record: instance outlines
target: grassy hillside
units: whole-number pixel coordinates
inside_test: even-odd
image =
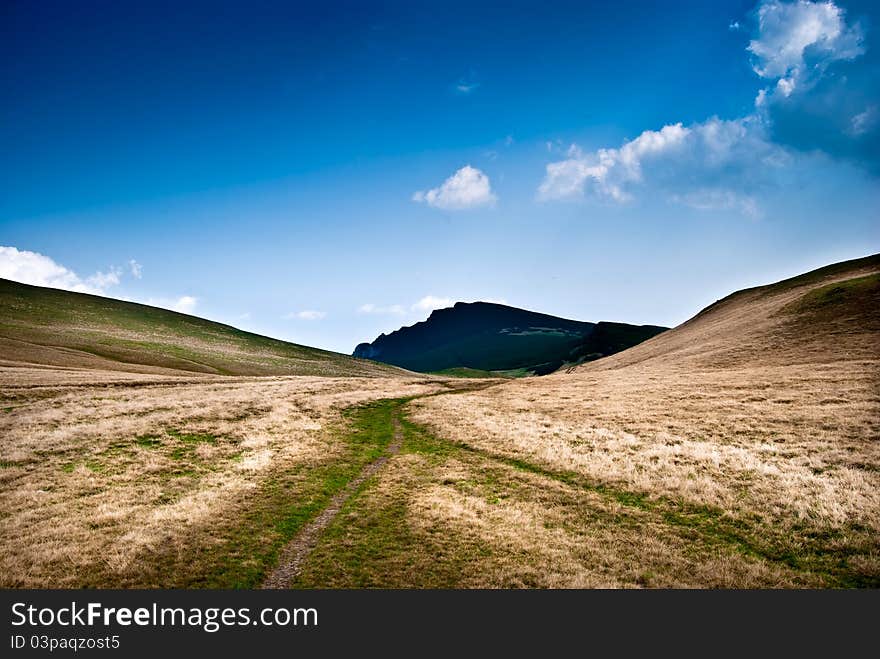
[[[494,473],[480,464],[468,471],[451,462],[421,500],[402,475],[398,497],[426,512],[446,510],[451,523],[434,514],[435,526],[447,525],[476,542],[502,538],[520,553],[497,570],[514,583],[550,585],[580,583],[618,586],[805,587],[880,587],[880,255],[831,265],[781,282],[737,292],[706,308],[688,322],[618,354],[543,378],[511,381],[468,394],[426,397],[413,403],[410,418],[453,446],[466,446],[470,455],[488,456],[499,466]],[[540,495],[525,498],[524,475],[541,484]],[[351,553],[352,539],[347,535],[345,551]]]
[[[511,372],[541,375],[552,372],[565,365],[596,359],[627,348],[665,330],[654,326],[635,326],[618,323],[597,323],[575,321],[492,303],[458,303],[451,308],[434,311],[427,320],[379,337],[372,344],[360,344],[354,351],[355,356],[371,358],[417,371],[449,373],[462,368],[468,373],[483,371],[492,373]]]
[[[638,346],[585,368],[615,368],[635,364],[670,364],[676,367],[691,366],[697,368],[835,362],[841,359],[875,359],[878,354],[877,340],[880,333],[880,254],[831,265],[775,283],[736,292],[714,303],[683,324]]]
[[[225,375],[326,375],[339,376],[392,374],[400,371],[385,365],[273,339],[188,315],[144,305],[90,295],[28,285],[0,279],[0,364],[31,364],[161,373],[181,371]]]

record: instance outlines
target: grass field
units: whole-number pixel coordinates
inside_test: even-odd
[[[96,296],[27,285],[0,278],[0,365],[19,366],[25,364],[163,374],[199,373],[221,375],[277,375],[378,376],[401,372],[396,368],[327,351],[276,340],[196,317],[159,308]]]
[[[293,376],[236,377],[202,373],[149,374],[56,365],[18,362],[5,352],[0,374],[0,585],[7,587],[256,587],[277,564],[285,546],[350,483],[359,485],[328,523],[295,576],[296,587],[880,587],[880,258],[872,257],[728,296],[683,325],[624,352],[553,376],[524,378],[418,376],[394,369],[343,377]],[[362,483],[356,477],[383,455],[388,460]],[[400,451],[387,453],[399,433]]]
[[[344,409],[366,402],[439,390],[445,385],[416,378],[230,378],[205,382],[155,376],[120,379],[117,374],[92,372],[88,384],[57,371],[35,370],[30,373],[4,371],[0,433],[3,437],[0,510],[3,548],[0,584],[5,587],[82,586],[253,586],[273,560],[278,547],[370,453],[370,445],[349,440]]]

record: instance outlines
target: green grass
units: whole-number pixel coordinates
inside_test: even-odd
[[[880,274],[873,274],[841,281],[814,289],[782,309],[783,313],[826,312],[833,312],[854,304],[870,303],[869,297],[874,297],[873,302],[877,302],[878,293],[880,293]]]
[[[280,551],[304,525],[328,505],[330,499],[360,473],[364,466],[384,453],[393,436],[392,413],[404,400],[384,400],[345,410],[345,424],[332,431],[336,439],[344,445],[340,455],[316,465],[301,465],[288,470],[278,470],[240,501],[236,511],[228,520],[218,520],[211,528],[194,531],[183,546],[159,547],[143,561],[144,568],[119,585],[197,588],[253,588],[259,586],[268,571],[276,565]],[[211,439],[206,435],[174,431],[175,439],[192,446]],[[119,577],[95,577],[115,580]]]
[[[0,279],[0,308],[4,309],[0,323],[0,336],[18,341],[24,361],[65,365],[95,365],[86,355],[92,355],[115,362],[153,366],[205,373],[241,375],[333,375],[342,376],[377,375],[399,373],[395,368],[327,351],[286,342],[240,330],[230,326],[155,307],[96,296],[28,285]],[[65,352],[54,352],[52,347],[62,348]]]
[[[761,297],[785,292],[799,286],[803,286],[818,282],[827,277],[839,275],[865,268],[873,268],[880,267],[880,253],[870,256],[841,262],[823,267],[804,274],[793,277],[771,284],[744,289],[733,293],[713,303],[699,312],[697,316],[702,315],[741,296],[757,294]],[[794,311],[791,307],[788,311]]]
[[[318,547],[308,559],[296,587],[456,587],[466,565],[475,566],[502,550],[449,535],[442,539],[415,534],[407,520],[407,499],[412,488],[423,487],[434,478],[434,469],[451,458],[479,463],[476,480],[455,484],[481,494],[490,505],[499,503],[523,489],[536,488],[534,482],[519,481],[503,471],[508,469],[561,483],[575,490],[597,496],[621,506],[624,512],[612,515],[602,523],[614,525],[662,524],[672,534],[685,540],[698,561],[719,551],[739,554],[751,559],[778,565],[801,576],[803,583],[817,583],[836,588],[877,588],[880,584],[879,576],[859,570],[857,557],[878,551],[876,540],[865,530],[852,526],[821,531],[797,524],[787,529],[778,528],[757,516],[736,516],[714,507],[689,504],[675,499],[622,489],[611,484],[593,482],[576,473],[555,471],[525,460],[503,457],[439,438],[403,416],[404,441],[401,454],[415,454],[422,459],[408,470],[410,482],[403,481],[381,495],[375,491],[376,479],[366,482],[325,532]],[[650,575],[643,578],[646,586],[652,579]],[[488,570],[488,564],[473,569]]]
[[[309,557],[302,572],[291,587],[298,588],[344,587],[349,588],[438,588],[455,586],[467,565],[491,554],[491,547],[481,543],[457,546],[451,552],[446,541],[435,542],[413,532],[407,521],[406,485],[379,506],[369,505],[364,496],[377,482],[375,477],[364,483],[342,508],[335,521],[324,531],[319,544]],[[458,449],[447,443],[437,441],[415,424],[401,417],[403,436],[401,454],[415,454],[428,459],[427,463],[414,468],[419,472],[412,481],[413,486],[430,477],[430,469]],[[405,400],[395,401],[392,413],[400,415]]]
[[[428,374],[442,376],[463,378],[482,379],[506,378],[523,377],[530,374],[527,369],[520,369],[496,371],[490,371],[465,367],[455,367],[431,372]]]
[[[135,438],[135,443],[139,446],[146,448],[156,448],[162,445],[161,438],[157,436],[153,435],[142,435]]]

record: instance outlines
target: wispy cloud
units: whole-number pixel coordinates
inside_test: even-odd
[[[357,311],[361,314],[392,315],[404,315],[406,311],[403,306],[397,304],[384,306],[368,303],[360,306]]]
[[[193,314],[198,303],[198,298],[190,295],[183,295],[175,298],[159,297],[151,297],[144,299],[138,298],[134,299],[124,298],[120,298],[129,301],[138,302],[147,305],[161,308],[186,314]]]
[[[671,201],[699,210],[732,210],[737,211],[743,215],[755,219],[759,218],[764,214],[754,197],[738,193],[732,190],[723,188],[704,188],[681,194],[671,195]]]
[[[440,297],[432,295],[427,295],[412,305],[411,309],[415,311],[428,311],[452,306],[454,302],[451,298],[445,297]]]
[[[505,299],[495,298],[482,298],[478,300],[470,298],[457,298],[446,296],[438,296],[430,294],[424,296],[410,305],[396,304],[383,306],[371,304],[365,304],[358,308],[358,313],[365,314],[404,316],[418,314],[422,315],[426,312],[452,307],[458,301],[469,302],[480,301],[501,304],[509,304]]]
[[[315,321],[324,319],[327,315],[326,312],[315,310],[302,310],[285,314],[284,318],[289,319],[295,319],[309,321]]]
[[[490,179],[482,171],[467,164],[458,170],[438,187],[424,191],[419,191],[413,194],[412,200],[419,203],[426,203],[433,207],[445,210],[463,210],[495,205],[497,198],[491,188]]]
[[[188,314],[193,312],[197,304],[198,300],[196,297],[185,295],[178,298],[173,304],[171,308],[175,311]]]
[[[131,274],[134,278],[138,279],[142,279],[142,265],[132,258],[129,262],[129,266]]]
[[[472,71],[458,79],[453,87],[455,92],[461,95],[466,95],[470,94],[480,87],[480,84],[475,73]]]
[[[850,121],[850,134],[854,136],[864,135],[875,128],[878,122],[878,109],[876,105],[871,105],[861,112],[853,116]]]

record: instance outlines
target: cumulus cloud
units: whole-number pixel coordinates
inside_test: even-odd
[[[660,131],[645,130],[637,139],[626,142],[618,149],[601,149],[591,154],[584,154],[578,146],[572,144],[567,159],[547,165],[545,178],[538,189],[539,198],[545,200],[584,195],[585,184],[590,183],[598,195],[618,201],[626,201],[630,197],[625,188],[627,184],[642,181],[642,161],[678,150],[691,130],[678,124],[664,126]]]
[[[49,257],[39,253],[15,248],[11,246],[0,246],[0,277],[23,283],[98,295],[105,295],[108,288],[119,284],[121,272],[118,268],[111,268],[105,272],[97,272],[83,279],[73,271],[57,263]]]
[[[413,201],[427,204],[433,207],[445,210],[461,210],[494,205],[497,199],[491,189],[490,181],[487,175],[480,170],[467,164],[457,171],[438,187],[425,191],[417,191],[412,197]]]
[[[314,310],[301,310],[303,311],[291,312],[285,315],[285,318],[290,319],[296,319],[310,321],[314,321],[323,319],[327,316],[326,312]]]
[[[437,309],[446,308],[452,306],[454,302],[451,298],[445,297],[439,297],[431,295],[427,295],[412,305],[411,309],[415,311],[431,311]]]
[[[779,181],[781,167],[793,163],[799,152],[822,151],[833,156],[857,158],[870,166],[880,152],[880,138],[874,128],[877,122],[877,97],[866,96],[872,78],[863,76],[859,85],[847,84],[847,77],[830,75],[830,64],[855,60],[866,52],[863,28],[859,23],[847,23],[844,11],[833,2],[767,0],[758,6],[756,32],[748,47],[755,73],[765,81],[755,99],[754,113],[728,121],[715,117],[694,124],[673,123],[656,130],[647,130],[618,147],[586,151],[572,144],[565,157],[549,163],[536,195],[540,201],[589,197],[620,204],[632,200],[638,190],[651,190],[672,201],[700,210],[731,210],[754,218],[762,215],[757,193]],[[547,142],[548,152],[557,153],[556,144]]]
[[[749,42],[748,51],[754,55],[753,69],[762,78],[785,80],[784,89],[793,89],[798,81],[822,69],[831,62],[839,60],[851,60],[864,53],[863,32],[860,25],[846,25],[845,12],[833,2],[812,2],[805,0],[789,3],[772,0],[760,5],[757,11],[758,23],[758,36]]]
[[[821,151],[832,156],[855,161],[871,170],[880,171],[880,135],[871,130],[872,108],[880,103],[876,84],[877,56],[868,52],[864,26],[857,21],[848,21],[845,11],[833,1],[822,2],[770,0],[761,4],[756,11],[757,21],[756,33],[748,47],[755,72],[770,84],[759,90],[755,102],[756,112],[762,116],[776,142],[804,152]]]
[[[770,0],[759,5],[757,12],[757,36],[751,40],[747,49],[753,56],[752,68],[758,76],[776,83],[759,91],[754,104],[759,108],[767,108],[771,102],[784,102],[795,94],[811,90],[822,80],[830,64],[839,61],[851,61],[865,53],[864,32],[860,24],[847,25],[845,12],[833,2],[816,2],[801,0],[791,3]]]
[[[648,130],[617,148],[602,148],[585,154],[577,145],[570,148],[566,159],[547,164],[545,176],[538,190],[538,198],[544,201],[589,196],[616,203],[631,201],[636,189],[643,186],[655,187],[671,198],[695,208],[737,208],[752,214],[758,213],[754,203],[732,203],[725,187],[735,184],[740,186],[761,178],[766,169],[776,167],[785,162],[785,151],[768,142],[761,121],[754,116],[736,120],[723,120],[716,118],[687,126],[680,123],[664,126],[659,131]]]

